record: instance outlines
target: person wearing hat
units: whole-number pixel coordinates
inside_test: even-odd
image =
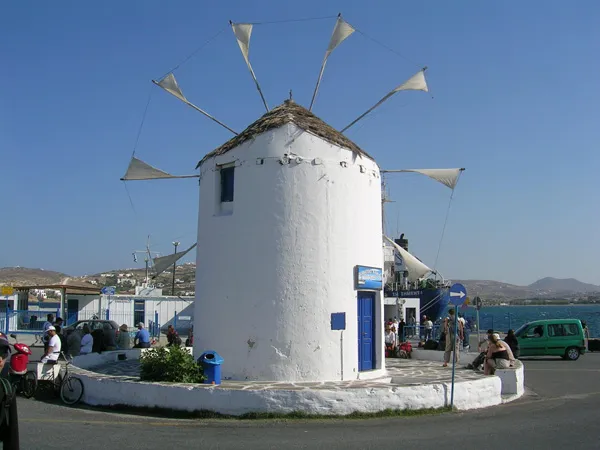
[[[61,341],[58,335],[55,327],[51,325],[48,327],[47,332],[49,339],[48,343],[48,347],[45,354],[41,359],[41,363],[56,363],[60,354],[62,345],[61,346]]]
[[[134,338],[134,348],[150,348],[150,339],[149,332],[144,328],[144,324],[141,322],[137,324],[138,331]]]
[[[0,442],[3,442],[3,450],[16,450],[20,449],[19,440],[18,412],[17,408],[16,393],[10,381],[6,378],[0,378],[0,406],[4,411],[0,420]],[[5,364],[10,358],[10,345],[8,340],[4,334],[0,332],[0,372],[2,372]]]
[[[122,350],[125,349],[130,349],[131,347],[131,338],[129,333],[128,326],[124,324],[120,326],[119,330],[119,334],[117,338],[117,347]]]
[[[496,369],[505,369],[510,367],[510,357],[507,348],[507,344],[500,340],[500,335],[494,332],[489,339],[489,346],[487,352],[484,368],[484,375],[493,375]]]

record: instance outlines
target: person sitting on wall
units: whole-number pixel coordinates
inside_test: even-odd
[[[508,351],[508,345],[504,342],[500,340],[499,334],[493,333],[489,340],[489,345],[484,366],[484,375],[493,375],[497,369],[505,369],[510,367],[510,355]]]
[[[182,342],[182,341],[177,332],[174,328],[172,324],[168,326],[167,335],[167,339],[168,343],[167,346],[181,346]]]
[[[112,351],[116,350],[117,346],[116,341],[116,333],[108,322],[105,322],[103,325],[104,350],[108,351]]]
[[[80,329],[74,329],[76,330],[67,331],[67,335],[66,339],[67,349],[67,353],[73,357],[80,355],[82,337]]]
[[[117,340],[117,345],[118,349],[123,350],[127,350],[131,348],[131,338],[129,334],[128,327],[126,324],[122,324],[119,329],[119,334]]]
[[[84,324],[82,331],[83,335],[81,339],[80,350],[80,355],[85,355],[91,353],[93,348],[93,344],[94,340],[91,334],[88,324]]]
[[[396,353],[397,340],[395,332],[391,330],[390,326],[386,326],[385,331],[385,340],[386,352],[386,356],[390,357],[395,355]]]
[[[144,328],[144,324],[141,322],[137,324],[138,331],[134,338],[134,348],[150,348],[150,339],[149,332]]]

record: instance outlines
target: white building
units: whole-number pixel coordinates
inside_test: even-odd
[[[383,261],[380,171],[376,162],[355,144],[304,108],[291,101],[287,101],[266,114],[240,134],[204,157],[200,163],[200,185],[194,351],[196,355],[208,349],[216,350],[224,359],[222,377],[240,380],[316,381],[364,378],[384,375],[385,367],[382,336],[383,310],[381,280]],[[345,330],[338,330],[339,321],[345,314]]]

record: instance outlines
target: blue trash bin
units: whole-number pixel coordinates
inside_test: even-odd
[[[202,365],[205,377],[204,384],[221,384],[221,365],[224,360],[216,351],[210,350],[203,353],[197,361]]]

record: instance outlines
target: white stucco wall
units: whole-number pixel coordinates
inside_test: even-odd
[[[94,314],[100,314],[100,301],[101,296],[93,294],[67,294],[67,300],[78,300],[79,315],[78,320],[90,319]]]
[[[106,317],[106,309],[109,309],[109,318],[120,324],[124,323],[131,327],[135,326],[135,322],[134,307],[135,301],[144,301],[145,307],[144,322],[147,326],[150,321],[155,321],[155,313],[158,313],[158,321],[162,328],[175,323],[179,329],[187,329],[193,317],[194,310],[193,305],[194,301],[194,297],[174,297],[168,296],[152,297],[125,295],[114,295],[112,296],[102,295],[101,315],[103,319]],[[179,316],[177,322],[174,321],[175,315]]]
[[[288,124],[278,129],[267,132],[225,154],[205,161],[201,167],[194,339],[196,355],[209,348],[218,351],[225,360],[222,369],[223,377],[241,380],[339,380],[342,376],[342,352],[344,380],[358,377],[357,321],[357,293],[354,287],[354,269],[356,265],[383,267],[381,233],[381,191],[378,165],[370,159],[362,158]],[[219,172],[216,165],[236,163],[234,202],[219,213]],[[384,369],[382,332],[383,304],[379,290],[376,299],[376,367]],[[330,313],[346,312],[343,352],[340,347],[340,331],[330,331]],[[279,157],[292,152],[304,158],[302,163],[280,164]],[[263,164],[257,164],[257,158],[263,158]]]
[[[105,375],[93,372],[95,366],[116,360],[118,354],[125,353],[128,359],[138,359],[141,351],[135,350],[108,352],[75,357],[73,371],[84,383],[83,402],[89,405],[123,405],[148,408],[157,407],[182,411],[208,410],[226,414],[238,415],[251,412],[269,412],[286,413],[300,411],[310,414],[347,415],[356,411],[375,412],[387,409],[415,409],[438,408],[451,405],[451,384],[446,382],[405,386],[383,382],[374,387],[338,389],[266,389],[249,384],[247,389],[231,389],[224,385],[165,383],[153,383],[134,381],[124,377]],[[501,383],[499,377],[484,377],[480,379],[455,383],[454,405],[457,409],[466,410],[492,406],[502,404]]]

